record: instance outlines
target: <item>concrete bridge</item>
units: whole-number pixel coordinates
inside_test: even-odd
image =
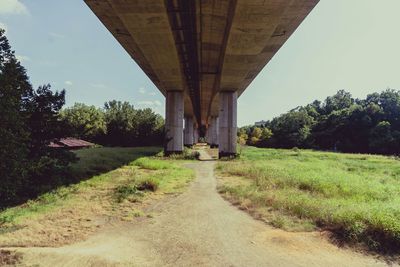
[[[237,114],[237,99],[286,41],[320,0],[85,0],[86,3],[158,88],[166,96],[166,154],[182,152],[184,145],[190,146],[197,142],[199,137],[205,137],[208,143],[219,148],[220,156],[236,154]]]

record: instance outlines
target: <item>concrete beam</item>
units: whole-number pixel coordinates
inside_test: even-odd
[[[169,91],[183,90],[185,95],[184,114],[196,117],[201,136],[205,134],[204,130],[210,116],[217,116],[219,109],[218,92],[236,91],[239,97],[261,70],[277,52],[319,1],[320,0],[229,0],[183,1],[150,0],[146,1],[132,0],[84,0],[97,16],[164,95]]]
[[[175,153],[183,153],[183,127],[184,105],[184,97],[183,92],[179,91],[168,91],[166,97],[166,120],[165,122],[166,136],[165,155],[169,155]]]
[[[237,152],[236,150],[237,138],[237,92],[229,92],[220,92],[220,100],[219,123],[219,157],[230,156],[235,156]]]
[[[189,147],[193,146],[194,142],[194,135],[193,130],[194,132],[194,126],[193,128],[194,122],[193,117],[189,116],[188,116],[186,117],[185,118],[184,138],[184,145]]]

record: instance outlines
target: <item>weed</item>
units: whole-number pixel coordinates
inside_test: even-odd
[[[150,191],[154,192],[157,191],[160,182],[155,178],[153,177],[147,177],[147,178],[139,180],[136,185],[136,188],[141,191]]]
[[[247,186],[240,186],[233,184],[229,184],[229,179],[225,179],[221,192],[232,195],[237,199],[249,199],[256,207],[270,207],[274,210],[305,220],[312,221],[316,225],[330,230],[337,234],[340,238],[348,242],[362,242],[374,250],[380,250],[385,252],[400,251],[400,165],[396,159],[382,156],[344,154],[295,149],[290,150],[268,149],[261,149],[249,147],[243,149],[241,158],[232,162],[220,162],[215,170],[225,175],[238,176],[253,182]],[[286,219],[277,217],[270,222],[275,226],[285,228]]]
[[[143,192],[142,192],[138,189],[136,185],[132,184],[134,185],[121,185],[115,188],[114,191],[114,197],[116,201],[116,202],[120,203],[124,200],[130,198],[131,198],[132,201],[136,201],[138,198],[143,196]],[[133,200],[132,198],[133,196]]]
[[[177,166],[169,161],[156,159],[148,158],[142,157],[144,158],[140,158],[131,163],[131,165],[137,166],[143,169],[154,170],[173,169]]]

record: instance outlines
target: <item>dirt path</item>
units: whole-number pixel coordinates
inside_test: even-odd
[[[36,248],[18,249],[24,256],[24,266],[325,266],[386,266],[383,262],[376,261],[372,258],[358,254],[349,250],[340,249],[320,237],[318,233],[290,233],[272,228],[261,222],[255,220],[245,213],[238,210],[222,199],[216,191],[216,181],[213,174],[214,162],[209,161],[194,163],[189,166],[197,171],[197,177],[186,193],[171,199],[153,208],[154,218],[143,218],[138,221],[121,224],[112,227],[90,238],[86,241],[62,248]]]

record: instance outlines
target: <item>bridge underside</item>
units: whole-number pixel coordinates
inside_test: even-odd
[[[236,152],[236,111],[236,100],[286,41],[320,0],[139,0],[85,0],[87,4],[159,89],[167,98],[166,128],[167,132],[167,152],[182,152],[184,142],[188,145],[196,141],[196,134],[207,138],[209,142],[220,146],[220,154],[230,154]],[[185,117],[185,137],[182,133],[183,117]],[[187,135],[193,135],[190,139]]]

